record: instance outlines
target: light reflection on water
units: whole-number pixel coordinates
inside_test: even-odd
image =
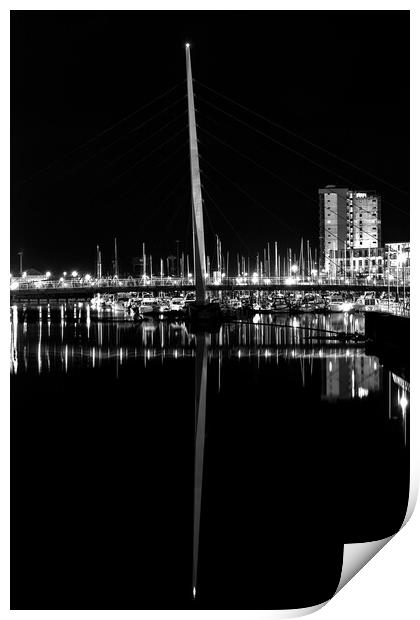
[[[362,346],[339,344],[330,337],[330,332],[364,332],[364,315],[343,314],[337,313],[326,315],[308,315],[292,316],[256,315],[248,322],[222,325],[216,333],[209,334],[208,353],[209,364],[218,363],[218,391],[222,383],[223,361],[238,359],[243,363],[272,364],[278,364],[282,360],[298,363],[297,371],[301,377],[302,388],[312,379],[315,364],[320,365],[322,379],[320,389],[321,398],[328,401],[366,398],[369,394],[381,391],[383,382],[382,368],[376,357],[366,355]],[[86,304],[74,304],[73,308],[61,306],[51,310],[49,306],[37,309],[38,322],[19,321],[18,307],[13,306],[11,313],[11,373],[44,373],[60,371],[66,373],[77,367],[96,369],[114,359],[116,370],[131,359],[142,358],[144,367],[156,360],[165,361],[175,359],[195,358],[196,352],[196,337],[184,323],[150,320],[139,323],[116,321],[99,322]],[[60,319],[52,323],[51,316],[55,314]],[[407,398],[405,389],[402,401]]]
[[[393,401],[393,409],[405,424],[409,401],[409,384],[398,376],[384,370],[377,357],[366,355],[363,346],[351,344],[340,344],[330,337],[330,332],[364,332],[364,316],[337,313],[326,315],[305,315],[293,316],[255,315],[251,321],[223,325],[214,333],[208,335],[208,364],[217,364],[217,392],[221,391],[223,383],[224,365],[235,360],[249,364],[256,363],[258,371],[266,365],[278,365],[285,361],[296,365],[295,372],[299,375],[302,388],[308,387],[314,380],[314,366],[317,364],[320,375],[319,393],[321,400],[332,402],[355,399],[364,399],[387,388],[389,395],[389,412]],[[74,304],[73,308],[62,306],[54,309],[59,318],[57,322],[50,321],[53,313],[49,307],[32,308],[39,319],[35,322],[20,321],[17,305],[11,308],[11,329],[10,366],[11,374],[39,374],[61,372],[67,373],[78,368],[97,370],[112,362],[118,379],[119,368],[131,360],[142,359],[144,368],[158,361],[162,364],[171,360],[196,359],[197,336],[189,331],[185,323],[149,320],[138,323],[126,321],[99,321],[87,304]]]

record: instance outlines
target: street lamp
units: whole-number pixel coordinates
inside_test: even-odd
[[[376,267],[373,266],[371,269],[372,273],[373,284],[375,285],[376,283]]]
[[[405,271],[404,266],[405,262],[405,258],[402,252],[398,254],[397,259],[397,290],[398,292],[399,276],[399,268],[403,269],[402,270],[403,288],[403,297],[404,307],[405,305]]]

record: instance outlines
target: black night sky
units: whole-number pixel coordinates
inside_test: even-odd
[[[175,239],[180,239],[182,248],[191,251],[191,215],[184,43],[191,41],[205,209],[207,253],[214,256],[214,233],[220,234],[223,250],[253,256],[268,242],[278,241],[282,251],[289,246],[297,249],[302,237],[318,244],[318,188],[330,184],[361,189],[376,189],[382,196],[383,242],[409,240],[409,11],[254,11],[250,12],[48,11],[13,11],[11,22],[11,270],[17,272],[19,249],[24,249],[24,268],[59,270],[93,270],[97,243],[101,245],[105,271],[111,268],[113,238],[117,235],[123,271],[130,271],[131,257],[139,254],[142,241],[155,259],[175,252]],[[220,93],[284,127],[284,131],[222,97]],[[311,142],[339,156],[340,160],[314,147]]]

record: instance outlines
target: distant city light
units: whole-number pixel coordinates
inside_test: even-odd
[[[77,277],[78,273],[77,271],[72,271],[71,275],[73,278]]]
[[[91,276],[90,274],[86,274],[85,277],[85,281],[87,281],[87,282],[91,280]]]
[[[61,276],[59,279],[59,282],[63,282],[64,280],[63,276],[62,278]]]
[[[47,271],[45,275],[46,275],[47,278],[50,278],[51,276],[51,272],[49,271]]]
[[[64,278],[66,275],[67,277],[67,273],[65,270],[63,273]]]
[[[296,273],[298,269],[298,266],[294,264],[294,265],[291,266],[291,271],[294,273]]]
[[[402,410],[404,416],[408,404],[408,400],[403,392],[400,398],[399,399],[399,404]]]

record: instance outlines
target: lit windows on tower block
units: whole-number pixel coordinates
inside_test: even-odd
[[[381,200],[374,190],[357,190],[329,185],[324,188],[318,190],[319,198],[320,261],[320,267],[332,277],[352,277],[358,274],[382,274],[383,266],[383,250],[381,246]]]

